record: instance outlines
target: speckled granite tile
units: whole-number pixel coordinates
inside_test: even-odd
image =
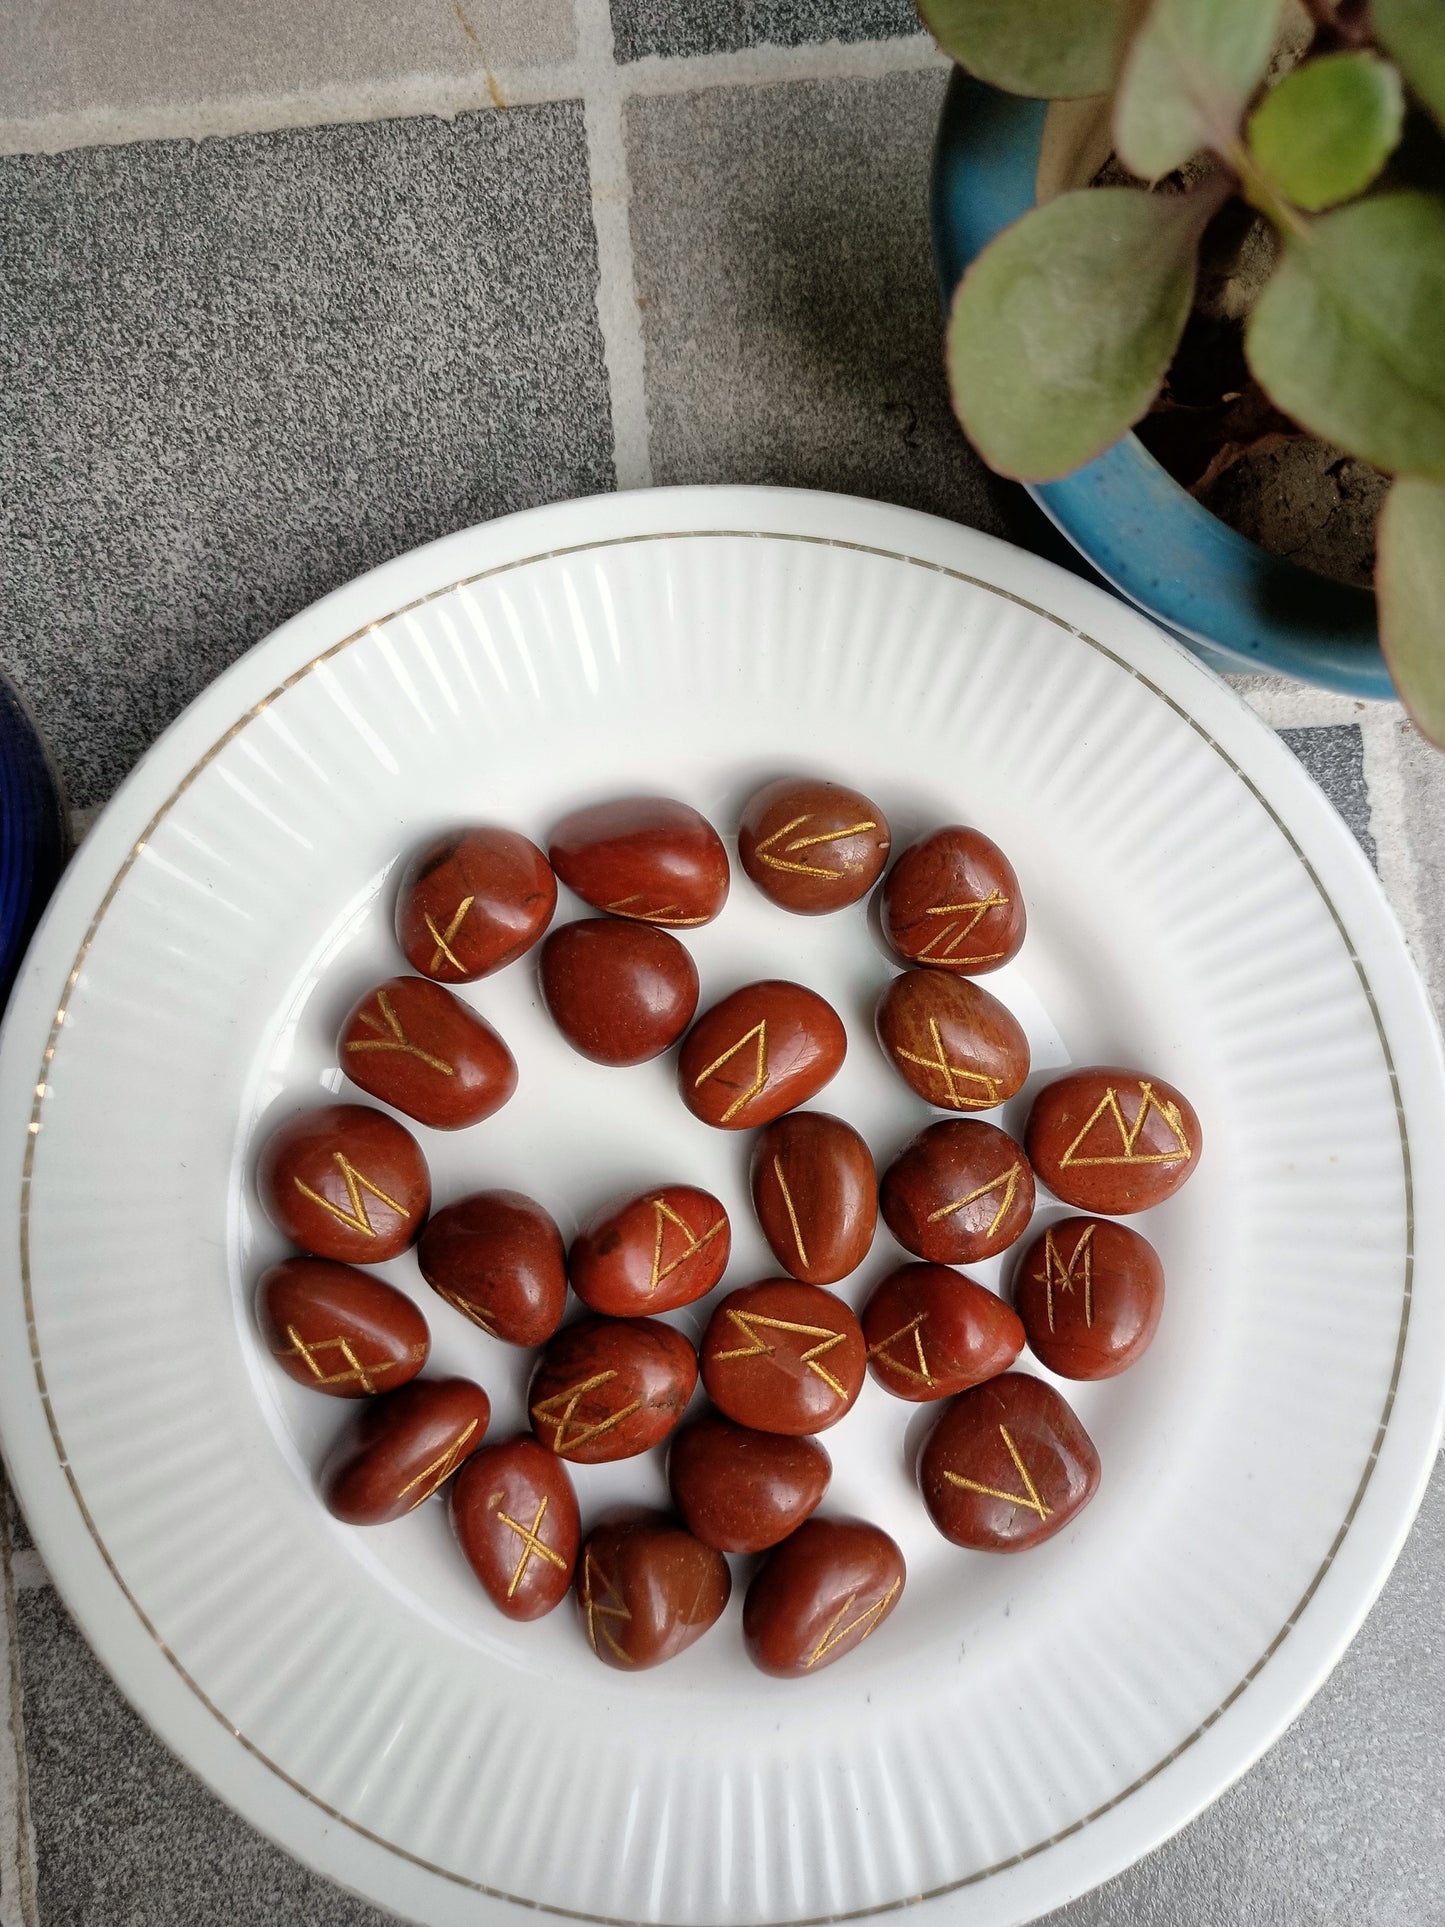
[[[1438,1464],[1419,1518],[1377,1605],[1338,1668],[1279,1743],[1226,1795],[1181,1833],[1128,1872],[1046,1919],[1046,1927],[1436,1927],[1445,1920],[1445,1746],[1440,1719],[1445,1703],[1445,1637],[1441,1616],[1441,1574],[1445,1567],[1445,1468]]]
[[[1281,729],[1277,732],[1331,801],[1373,865],[1377,860],[1377,851],[1370,825],[1370,801],[1365,779],[1363,740],[1359,725],[1339,724]]]
[[[768,44],[791,45],[832,40],[859,41],[919,33],[921,24],[911,0],[609,0],[617,58],[627,63],[649,55],[680,56],[728,51]]]
[[[1004,529],[994,484],[952,418],[942,371],[942,329],[928,243],[926,189],[929,152],[945,76],[928,71],[871,80],[715,88],[687,96],[634,98],[627,106],[634,268],[643,311],[653,474],[658,483],[735,481],[840,490],[931,510],[999,533]]]
[[[26,487],[0,490],[0,657],[34,706],[78,806],[101,801],[164,724],[246,647],[327,590],[418,543],[502,512],[612,485],[610,410],[595,303],[597,267],[581,106],[564,103],[436,120],[378,122],[200,143],[165,142],[0,160],[0,473],[25,476]]]
[[[282,0],[249,0],[243,6],[198,6],[190,0],[74,0],[61,7],[44,0],[14,0],[5,10],[5,59],[0,64],[0,133],[14,124],[35,125],[54,115],[73,116],[188,106],[200,117],[232,99],[297,95],[320,89],[377,86],[419,75],[464,76],[482,69],[556,62],[570,57],[575,45],[571,0],[389,0],[385,7],[348,5],[345,0],[316,0],[299,7]]]
[[[308,1871],[240,1820],[164,1747],[118,1693],[49,1587],[17,1594],[18,1634],[41,1927],[304,1927],[394,1927],[394,1919]]]

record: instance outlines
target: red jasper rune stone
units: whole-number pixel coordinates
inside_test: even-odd
[[[1157,1254],[1144,1238],[1126,1226],[1095,1218],[1073,1217],[1050,1226],[1025,1250],[1014,1276],[1014,1300],[1031,1348],[1046,1369],[1070,1379],[1088,1380],[1113,1376],[1134,1362],[1146,1350],[1158,1326],[1164,1299],[1164,1272]]]
[[[494,1029],[443,986],[420,977],[397,976],[361,997],[343,1024],[339,1041],[339,1062],[348,1076],[370,1095],[434,1129],[454,1130],[475,1124],[495,1113],[516,1090],[518,1070],[509,1049]]]
[[[664,797],[633,797],[578,810],[564,819],[553,832],[549,852],[558,877],[590,906],[612,915],[672,927],[691,927],[709,922],[720,913],[730,888],[726,848],[709,822],[690,806]]]
[[[1024,1343],[1024,1325],[1007,1304],[974,1280],[937,1264],[907,1264],[887,1275],[875,1289],[862,1313],[861,1323],[868,1346],[869,1367],[878,1382],[898,1397],[921,1403],[948,1396],[1000,1374],[1015,1361]]]
[[[1035,1191],[1032,1171],[1021,1147],[1004,1132],[981,1120],[947,1120],[928,1126],[909,1143],[883,1174],[880,1199],[883,1218],[899,1242],[914,1255],[936,1263],[974,1263],[1002,1252],[1024,1232],[1032,1213]]]
[[[999,968],[1020,950],[1026,930],[1025,908],[1015,872],[1000,848],[979,831],[960,826],[947,826],[912,844],[899,855],[884,885],[882,911],[884,930],[897,953],[909,962],[964,975],[978,975]]]
[[[876,1010],[876,1031],[883,1050],[908,1085],[931,1105],[960,1112],[989,1110],[1018,1092],[1028,1075],[1031,1051],[1023,1028],[1001,1002],[968,979],[917,968],[893,979],[882,992]]]
[[[831,782],[802,778],[785,778],[760,788],[747,803],[740,822],[738,845],[742,867],[761,892],[783,908],[802,914],[821,914],[847,906],[864,896],[882,872],[891,844],[887,821],[876,805],[856,791]]]
[[[811,1284],[832,1284],[852,1273],[865,1258],[874,1238],[877,1216],[877,1176],[870,1151],[861,1136],[843,1120],[822,1112],[794,1111],[776,1120],[759,1134],[751,1161],[751,1190],[759,1221],[777,1260],[793,1276]]]
[[[828,1454],[815,1439],[763,1433],[734,1423],[716,1412],[708,1412],[675,1432],[670,1447],[668,1473],[674,1498],[690,1530],[705,1543],[727,1553],[753,1553],[766,1550],[788,1536],[815,1510],[827,1490],[832,1470]]]
[[[1062,1201],[1084,1211],[1120,1216],[1142,1211],[1171,1197],[1195,1171],[1203,1147],[1199,1117],[1182,1094],[1163,1080],[1114,1065],[1073,1071],[1041,1089],[1034,1100],[1026,1130],[1026,1144],[1038,1175]]]
[[[919,1464],[919,1482],[924,1502],[935,1525],[953,1543],[973,1549],[1015,1553],[1037,1544],[1059,1532],[1096,1492],[1101,1474],[1098,1454],[1081,1424],[1062,1396],[1042,1380],[1013,1371],[958,1395],[945,1409],[924,1445]]]
[[[665,1052],[683,1034],[695,1013],[699,992],[698,971],[685,947],[666,931],[650,925],[604,917],[570,922],[552,931],[543,944],[538,968],[542,993],[553,1020],[574,1049],[595,1062],[617,1066],[640,1064]]]
[[[836,1424],[855,1403],[865,1375],[866,1347],[856,1316],[842,1300],[821,1288],[789,1279],[767,1280],[729,1293],[713,1313],[702,1343],[701,1366],[704,1383],[713,1402],[736,1423],[763,1431],[797,1436],[814,1433]]]
[[[705,1123],[736,1131],[764,1124],[814,1097],[833,1078],[843,1061],[848,1043],[842,1021],[822,998],[802,985],[782,980],[766,980],[743,987],[710,1008],[686,1036],[679,1057],[679,1087],[686,1106]]]
[[[430,1206],[430,1182],[426,1161],[415,1138],[396,1120],[365,1105],[333,1104],[303,1112],[279,1127],[263,1147],[257,1171],[258,1192],[271,1220],[292,1241],[314,1255],[343,1262],[375,1264],[399,1255],[417,1238]]]
[[[880,1528],[858,1519],[814,1519],[810,1519],[771,1553],[750,1584],[744,1605],[743,1634],[749,1657],[761,1671],[780,1677],[803,1677],[846,1657],[876,1630],[897,1606],[907,1576],[904,1558],[897,1544]]]
[[[404,869],[396,905],[396,934],[408,962],[424,976],[449,983],[475,980],[494,973],[524,954],[546,930],[556,906],[556,880],[542,852],[524,836],[498,827],[475,827],[446,832],[418,850]]]
[[[527,1399],[533,1433],[556,1455],[576,1463],[601,1463],[632,1457],[661,1442],[680,1420],[695,1388],[698,1362],[692,1346],[680,1332],[654,1319],[617,1320],[591,1315],[562,1330],[547,1344],[534,1371]]]
[[[430,1352],[427,1321],[410,1298],[383,1280],[347,1265],[308,1257],[292,1257],[269,1268],[258,1282],[256,1303],[258,1320],[268,1350],[287,1374],[301,1384],[333,1397],[356,1399],[399,1388],[420,1373]]]
[[[563,1239],[553,1219],[538,1203],[518,1192],[502,1189],[474,1193],[443,1208],[430,1219],[417,1252],[421,1274],[436,1293],[489,1335],[515,1345],[532,1346],[545,1342],[558,1329],[565,1310],[567,1286]]]
[[[484,1389],[465,1378],[418,1379],[365,1404],[335,1443],[320,1474],[321,1493],[329,1510],[344,1523],[359,1525],[380,1524],[399,1518],[431,1497],[482,1442],[490,1419],[490,1403]]]
[[[635,1317],[672,1310],[696,1301],[714,1288],[726,1270],[731,1248],[730,1224],[722,1203],[705,1191],[686,1185],[668,1185],[611,1203],[589,1221],[572,1245],[567,1267],[574,1291],[591,1310],[616,1317]]]
[[[470,1566],[498,1609],[511,1619],[528,1622],[554,1610],[570,1588],[580,1540],[580,1513],[572,1483],[562,1463],[530,1437],[517,1437],[483,1448],[467,1461],[450,1489],[452,1529]]]
[[[724,1556],[660,1516],[651,1515],[596,1527],[586,1541],[577,1569],[576,1600],[584,1629],[596,1657],[621,1670],[637,1670],[667,1662],[696,1642],[720,1618],[731,1594],[731,1575]]]

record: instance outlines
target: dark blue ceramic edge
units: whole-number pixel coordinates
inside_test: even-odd
[[[28,943],[63,866],[67,847],[65,808],[59,784],[37,730],[16,690],[0,675],[0,1011],[4,1006]]]
[[[1110,584],[1216,666],[1279,673],[1355,696],[1384,699],[1394,693],[1378,644],[1374,599],[1369,591],[1338,585],[1272,555],[1223,524],[1176,483],[1131,433],[1093,462],[1057,482],[1030,486],[1027,493]],[[945,309],[966,266],[994,234],[1033,206],[1035,172],[1047,103],[1002,94],[955,69],[947,94],[936,140],[930,188],[930,216],[936,267]]]

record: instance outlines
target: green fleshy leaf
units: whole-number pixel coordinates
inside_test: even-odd
[[[1056,478],[1087,462],[1119,438],[1147,408],[1164,376],[1191,306],[1199,236],[1228,193],[1228,181],[1217,176],[1186,195],[1153,194],[1127,188],[1075,190],[1029,212],[994,239],[969,268],[955,297],[947,334],[947,361],[955,411],[985,460],[1002,473],[1033,482]]]
[[[1441,124],[1445,127],[1445,9],[1440,0],[1373,0],[1370,19],[1381,45],[1392,55],[1408,82]]]
[[[1205,147],[1223,153],[1237,136],[1243,110],[1267,70],[1282,0],[1154,0],[1125,61],[1115,107],[1115,138],[1118,155],[1133,172],[1150,181],[1163,177]]]
[[[1445,483],[1410,477],[1398,481],[1387,496],[1378,524],[1376,585],[1382,647],[1398,692],[1421,732],[1438,747],[1445,747]]]
[[[970,72],[1007,92],[1041,98],[1077,97],[1106,92],[1112,85],[1129,8],[1126,0],[917,0],[919,15],[942,49]]]
[[[1321,216],[1300,234],[1286,234],[1284,259],[1255,305],[1244,338],[1249,367],[1276,405],[1306,428],[1385,470],[1445,478],[1445,199],[1414,192],[1380,195]]]
[[[1249,145],[1257,162],[1285,198],[1308,210],[1319,210],[1359,194],[1374,179],[1400,140],[1404,114],[1403,91],[1397,69],[1373,54],[1361,51],[1332,54],[1310,61],[1286,75],[1257,108],[1248,123]]]

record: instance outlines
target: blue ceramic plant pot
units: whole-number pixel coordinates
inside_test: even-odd
[[[1030,486],[1028,493],[1095,569],[1118,590],[1218,668],[1281,673],[1362,698],[1394,694],[1378,643],[1374,598],[1368,591],[1336,584],[1274,556],[1229,528],[1178,485],[1132,433],[1104,454],[1060,481]],[[936,145],[931,182],[931,220],[936,264],[945,306],[968,265],[994,235],[1033,206],[1035,177],[1047,103],[1005,95],[956,70],[948,90]]]
[[[63,865],[66,843],[64,810],[55,777],[34,725],[15,691],[0,675],[0,1011],[3,1007],[30,937]]]

